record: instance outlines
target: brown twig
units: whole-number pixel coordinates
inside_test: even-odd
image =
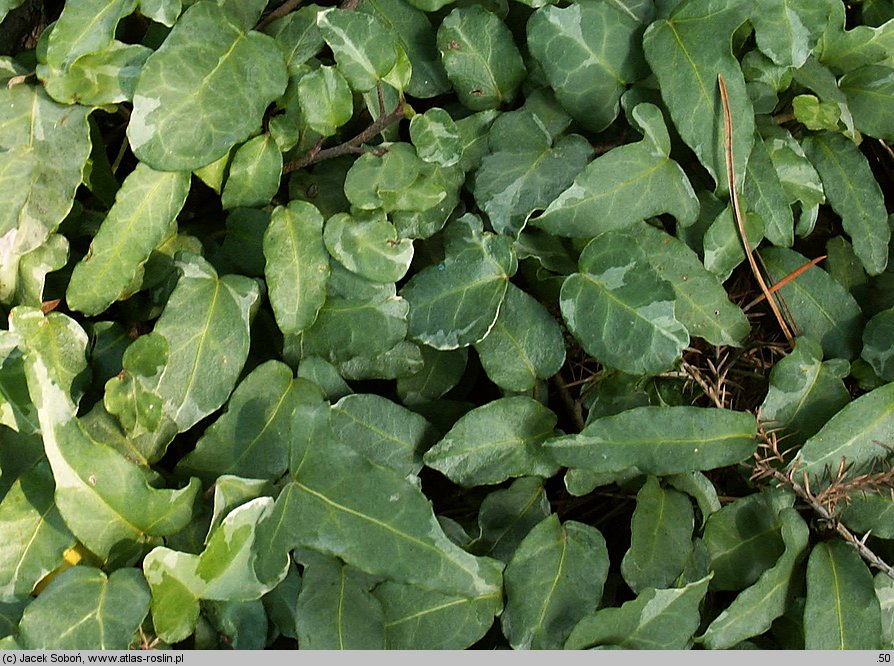
[[[823,255],[809,261],[774,284],[768,290],[771,295],[815,265],[827,258],[827,255]],[[746,312],[759,303],[768,297],[762,293],[741,309]]]
[[[362,146],[392,124],[405,117],[405,106],[402,99],[393,111],[380,116],[368,127],[352,138],[336,146],[320,150],[320,143],[299,159],[283,164],[283,175],[322,161],[348,154],[362,152]]]
[[[726,135],[725,152],[728,182],[734,217],[744,246],[745,253],[752,271],[774,314],[790,346],[794,347],[794,338],[774,299],[771,294],[758,267],[748,239],[741,213],[735,180],[732,132],[732,121],[727,90],[722,74],[718,74],[718,80],[724,116],[724,122]]]
[[[303,0],[286,0],[284,3],[272,11],[256,25],[255,30],[261,30],[274,21],[285,16],[296,9],[301,4]]]

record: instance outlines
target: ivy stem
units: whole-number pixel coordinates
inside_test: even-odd
[[[361,152],[363,145],[392,124],[405,117],[405,106],[402,98],[396,108],[392,111],[379,116],[371,125],[352,138],[338,145],[324,149],[320,149],[319,144],[298,159],[284,164],[283,169],[283,175],[328,159],[332,159],[343,155]]]
[[[259,31],[274,21],[285,16],[296,9],[301,4],[303,0],[286,0],[284,3],[272,11],[256,25],[255,30]]]

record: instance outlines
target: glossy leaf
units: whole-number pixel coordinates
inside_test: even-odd
[[[764,234],[774,245],[788,247],[793,244],[794,234],[794,221],[793,214],[786,195],[764,141],[760,136],[756,136],[751,154],[747,165],[743,193],[750,209],[762,218],[765,224]]]
[[[100,51],[112,43],[118,23],[122,18],[133,12],[137,4],[136,0],[84,0],[66,4],[47,41],[46,54],[47,63],[65,70],[81,56],[93,52]]]
[[[748,638],[759,635],[768,630],[774,620],[784,613],[789,592],[794,582],[795,567],[806,551],[809,535],[808,525],[793,508],[786,508],[780,513],[781,535],[785,545],[785,550],[774,565],[762,573],[754,584],[741,592],[731,604],[712,622],[699,640],[709,649],[728,649]]]
[[[521,543],[510,560],[505,571],[506,607],[501,617],[503,630],[514,649],[559,649],[577,622],[597,607],[608,572],[609,559],[604,539],[599,531],[588,525],[572,521],[562,524],[554,513],[531,530]]]
[[[575,4],[565,8],[545,6],[533,14],[527,25],[528,47],[542,68],[559,101],[567,111],[589,130],[597,132],[606,128],[618,114],[620,97],[628,84],[643,77],[647,71],[640,42],[647,20],[633,15],[623,4],[606,3]]]
[[[282,54],[271,37],[259,33],[245,30],[240,21],[213,2],[198,2],[185,11],[159,49],[147,60],[135,91],[133,102],[133,114],[127,130],[131,148],[140,160],[159,170],[191,170],[207,165],[224,155],[231,147],[247,138],[259,128],[265,107],[284,92],[287,82],[287,73]],[[251,70],[253,84],[245,86],[241,72]]]
[[[24,647],[32,650],[43,649],[66,650],[126,650],[149,609],[149,590],[143,577],[138,570],[127,568],[118,569],[108,576],[99,569],[78,565],[57,576],[38,598],[26,607],[19,626],[19,635]],[[60,605],[66,609],[64,613],[59,613]]]
[[[507,488],[493,491],[482,501],[478,516],[479,536],[470,543],[469,550],[476,554],[490,556],[507,562],[518,546],[532,528],[550,515],[551,509],[541,479],[534,477],[524,477],[516,480]]]
[[[863,317],[859,306],[851,295],[822,269],[816,266],[812,266],[782,287],[780,292],[800,333],[821,344],[825,357],[852,360],[859,354]],[[785,248],[769,247],[760,251],[760,255],[772,281],[780,280],[808,263],[809,259],[794,251]]]
[[[368,458],[371,462],[390,468],[402,475],[417,474],[421,468],[423,450],[431,440],[431,424],[423,417],[381,396],[370,394],[353,394],[342,398],[331,407],[330,424],[333,432],[342,442]]]
[[[481,222],[472,216],[466,216],[454,223],[456,252],[448,254],[444,261],[425,268],[414,275],[400,293],[409,303],[409,337],[437,349],[446,350],[467,346],[483,339],[494,325],[507,289],[509,277],[516,271],[517,262],[507,238],[481,231]]]
[[[391,283],[400,280],[408,270],[414,254],[413,242],[409,239],[398,239],[396,230],[383,213],[374,211],[371,215],[354,216],[344,213],[336,215],[327,220],[324,230],[323,239],[329,254],[349,270],[373,282]]]
[[[698,216],[698,201],[686,175],[678,164],[669,158],[670,139],[660,111],[655,105],[645,104],[636,107],[631,115],[644,135],[640,142],[614,148],[590,163],[575,179],[573,184],[550,203],[543,214],[532,220],[532,224],[554,235],[577,237],[595,236],[605,231],[630,227],[649,217],[663,213],[671,213],[683,226],[692,224]]]
[[[881,539],[894,539],[894,500],[889,495],[879,494],[867,494],[853,497],[851,503],[841,510],[841,520],[850,530],[861,533],[869,533]]]
[[[494,326],[485,338],[474,346],[487,375],[495,384],[507,390],[526,391],[534,387],[537,381],[547,379],[559,371],[565,360],[564,338],[557,322],[542,304],[522,290],[510,284]]]
[[[102,223],[90,246],[87,256],[76,265],[66,293],[66,299],[69,306],[88,315],[94,315],[104,311],[115,301],[128,295],[128,289],[153,251],[176,227],[176,217],[185,203],[190,185],[189,174],[184,172],[159,172],[140,162],[133,172],[127,177],[116,195],[115,203]]]
[[[51,471],[46,463],[40,463],[18,478],[0,502],[0,538],[6,546],[0,551],[0,598],[5,602],[28,596],[39,581],[61,564],[64,552],[75,544],[75,539],[64,523],[54,502],[54,487]]]
[[[890,453],[884,444],[894,439],[894,384],[887,384],[862,395],[846,405],[838,412],[812,437],[807,441],[790,464],[798,466],[798,474],[808,474],[815,488],[829,481],[828,474],[836,471],[843,457],[849,465],[862,466],[885,457]]]
[[[851,396],[842,380],[849,367],[839,359],[822,362],[822,351],[818,344],[809,338],[802,337],[797,339],[795,349],[775,365],[770,375],[770,385],[760,409],[760,418],[773,428],[781,428],[785,436],[786,446],[796,446],[802,444],[819,431],[826,422],[850,401]]]
[[[614,473],[634,467],[643,473],[659,476],[692,471],[701,471],[735,464],[748,458],[756,448],[756,422],[753,416],[745,412],[685,406],[665,407],[647,406],[628,409],[618,414],[593,420],[577,435],[569,435],[549,440],[545,445],[561,465],[603,473]]]
[[[601,609],[581,620],[574,628],[565,644],[565,649],[580,649],[598,646],[614,646],[623,649],[679,650],[688,647],[700,621],[699,606],[707,591],[710,575],[684,587],[661,590],[646,588],[634,600],[626,602],[619,607]]]
[[[318,210],[311,204],[299,201],[291,201],[288,206],[275,208],[269,226],[264,235],[264,255],[266,259],[265,271],[271,303],[280,329],[286,334],[299,332],[309,327],[315,320],[326,298],[326,284],[329,274],[328,256],[323,243],[323,220]]]
[[[426,452],[423,459],[426,465],[438,470],[456,483],[466,486],[474,486],[499,483],[509,478],[524,476],[551,476],[558,470],[558,466],[543,448],[543,442],[553,434],[556,421],[555,414],[535,400],[524,396],[516,396],[495,400],[464,415],[439,442]]]
[[[621,563],[621,572],[627,584],[635,594],[646,588],[669,588],[682,571],[692,550],[692,539],[694,523],[694,514],[689,498],[685,495],[674,490],[662,488],[656,477],[650,477],[637,494],[636,508],[631,521],[631,544]]]
[[[826,194],[833,209],[841,216],[844,229],[851,238],[856,253],[868,274],[875,275],[881,273],[887,264],[890,233],[881,191],[870,170],[864,157],[852,142],[837,134],[823,133],[807,137],[803,143],[805,152],[819,173]]]
[[[299,8],[280,19],[273,21],[264,31],[272,36],[283,53],[290,75],[302,71],[301,66],[322,49],[325,43],[317,25],[317,15],[321,9],[316,5],[310,4]]]
[[[882,614],[882,640],[883,648],[890,649],[894,646],[894,616],[891,612],[894,607],[894,581],[883,573],[878,573],[874,579],[874,584],[881,608]]]
[[[360,91],[370,90],[391,71],[398,61],[398,50],[396,37],[387,26],[376,15],[340,9],[326,9],[317,14],[317,25],[321,34],[332,50],[338,67],[353,89]]]
[[[849,108],[853,114],[855,127],[862,132],[871,136],[890,140],[894,135],[894,124],[890,120],[894,104],[894,70],[890,66],[876,65],[869,65],[847,73],[839,82],[842,91],[847,95]]]
[[[874,650],[880,648],[881,621],[880,604],[873,585],[872,575],[856,551],[842,541],[828,541],[817,544],[811,552],[807,566],[807,588],[804,617],[805,648],[809,650],[835,649],[840,650]]]
[[[350,120],[353,113],[353,98],[348,82],[336,68],[323,66],[301,77],[297,86],[297,94],[303,117],[309,128],[322,136],[332,136],[338,128]]]
[[[633,374],[656,374],[670,368],[690,341],[687,331],[675,316],[674,293],[670,283],[662,279],[649,263],[645,253],[632,238],[617,232],[606,232],[589,243],[579,258],[580,272],[569,276],[562,285],[560,297],[561,312],[569,329],[587,352],[606,365]]]
[[[516,237],[521,230],[532,211],[545,208],[565,189],[586,165],[592,153],[590,143],[579,135],[571,134],[558,139],[554,145],[547,129],[536,115],[522,110],[518,112],[504,114],[494,121],[489,134],[490,154],[484,157],[475,177],[473,192],[477,202],[487,214],[497,232]]]
[[[302,649],[333,650],[356,649],[382,649],[385,643],[383,612],[380,603],[370,591],[378,579],[353,568],[334,558],[312,553],[300,555],[304,568],[301,591],[298,596],[296,611],[298,639]]]
[[[462,137],[456,124],[448,113],[441,108],[435,107],[422,114],[418,114],[411,119],[410,126],[410,136],[420,158],[428,162],[434,162],[444,166],[451,166],[459,161],[462,155]]]
[[[443,21],[437,32],[437,44],[446,73],[461,103],[473,111],[497,108],[511,101],[526,72],[521,56],[513,41],[511,32],[495,15],[480,5],[455,8]]]
[[[224,209],[243,207],[262,206],[269,203],[279,188],[283,165],[282,154],[269,134],[263,134],[248,141],[236,150],[229,168],[229,173],[222,194],[221,202]]]
[[[399,378],[396,385],[397,392],[404,404],[410,406],[426,403],[440,398],[456,385],[460,380],[466,368],[468,352],[464,349],[445,351],[439,351],[425,345],[420,348],[423,365],[421,369],[411,375]]]
[[[722,75],[728,90],[731,113],[735,121],[733,138],[734,170],[737,188],[741,186],[753,141],[754,115],[741,70],[732,55],[730,42],[735,31],[744,21],[749,4],[738,0],[694,0],[678,5],[669,18],[659,20],[650,25],[643,39],[645,55],[658,80],[671,117],[681,137],[696,154],[713,179],[719,193],[728,190],[725,156],[725,132],[717,74]]]
[[[811,53],[824,29],[829,17],[828,5],[823,2],[809,3],[801,3],[785,0],[778,2],[771,0],[758,0],[750,19],[754,24],[758,48],[778,65],[800,67]]]
[[[428,650],[448,649],[457,650],[468,648],[484,636],[494,622],[494,617],[502,606],[502,600],[488,594],[476,597],[467,597],[448,595],[390,581],[385,581],[374,589],[373,593],[380,603],[384,614],[385,648],[391,650],[407,649]]]
[[[863,349],[860,356],[869,363],[878,376],[887,381],[894,380],[894,365],[892,365],[892,356],[891,335],[894,324],[894,310],[888,309],[877,314],[868,321],[863,332]]]
[[[132,101],[136,85],[142,68],[152,51],[145,46],[114,41],[101,50],[83,55],[65,69],[39,64],[36,71],[43,82],[47,92],[54,100],[67,104],[101,105]]]

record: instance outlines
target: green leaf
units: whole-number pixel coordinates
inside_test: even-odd
[[[184,205],[190,186],[189,174],[185,172],[159,172],[140,162],[133,171],[129,174],[116,195],[115,203],[102,223],[86,256],[75,267],[65,295],[69,306],[88,315],[95,315],[105,310],[117,300],[128,295],[128,290],[152,252],[176,227],[176,217]]]
[[[453,481],[465,487],[500,483],[509,478],[524,476],[541,476],[547,478],[558,472],[558,466],[543,448],[543,442],[553,434],[557,416],[553,412],[534,399],[524,396],[517,396],[498,399],[472,410],[458,420],[448,433],[423,456],[425,464],[440,471]]]
[[[498,599],[501,594],[500,568],[495,561],[470,555],[451,542],[443,532],[433,514],[430,502],[417,487],[393,471],[374,465],[342,444],[330,434],[325,411],[319,416],[303,419],[308,434],[293,438],[294,447],[291,468],[294,480],[284,487],[277,500],[274,512],[261,528],[271,558],[279,558],[293,547],[305,546],[338,557],[348,564],[366,572],[448,594],[475,597],[489,595]],[[283,565],[274,559],[272,565],[275,570]]]
[[[526,292],[510,284],[495,324],[486,337],[474,345],[487,375],[497,385],[507,390],[524,391],[532,389],[539,380],[548,379],[560,370],[565,360],[565,346],[561,328],[546,308]]]
[[[565,644],[565,649],[581,649],[602,645],[625,649],[679,650],[687,648],[700,622],[699,606],[707,591],[710,575],[683,587],[663,590],[645,589],[635,599],[615,608],[604,608],[582,619],[575,627]]]
[[[660,110],[651,104],[642,104],[633,109],[633,118],[643,133],[643,141],[614,148],[592,162],[576,177],[573,184],[550,203],[543,214],[532,220],[532,224],[554,235],[577,237],[591,237],[606,231],[630,227],[647,218],[664,213],[672,214],[683,226],[692,224],[698,216],[698,201],[686,175],[677,163],[669,158],[670,140]]]
[[[150,595],[145,581],[138,570],[127,568],[118,569],[108,576],[97,568],[78,565],[57,576],[35,601],[27,606],[19,626],[19,639],[28,650],[125,650],[148,612]]]
[[[28,596],[39,581],[61,564],[64,552],[75,544],[75,539],[63,521],[53,500],[54,488],[52,473],[48,465],[44,462],[27,471],[15,481],[0,503],[0,538],[5,545],[0,551],[0,598],[5,602]]]
[[[0,199],[5,203],[0,208],[0,302],[8,303],[15,292],[18,279],[18,265],[21,258],[41,246],[69,212],[91,151],[90,133],[87,119],[90,109],[82,106],[63,106],[49,99],[40,88],[24,85],[0,88]]]
[[[389,27],[375,15],[334,8],[321,10],[317,15],[317,25],[323,37],[332,50],[338,67],[353,89],[361,92],[370,90],[390,72],[398,62],[399,48],[396,37]]]
[[[101,50],[81,56],[66,69],[40,64],[36,68],[37,75],[44,83],[47,94],[57,101],[68,104],[101,105],[132,101],[135,88],[143,66],[152,52],[150,48],[137,44],[130,44],[114,41]]]
[[[756,448],[756,419],[747,412],[685,406],[647,406],[628,409],[616,415],[593,419],[579,434],[555,438],[545,444],[559,464],[601,473],[615,473],[635,467],[642,473],[660,476],[686,472],[707,470],[736,464],[748,458]]]
[[[674,314],[692,336],[699,337],[715,345],[740,345],[749,332],[750,325],[742,310],[731,302],[727,293],[717,277],[706,270],[698,255],[680,240],[649,225],[641,224],[631,233],[645,253],[649,263],[661,279],[669,282],[675,293]]]
[[[770,568],[784,550],[784,544],[780,537],[780,520],[778,508],[784,505],[785,497],[764,491],[743,497],[724,507],[709,517],[704,530],[704,542],[708,551],[714,578],[712,588],[723,590],[743,589],[755,583],[763,572]]]
[[[734,269],[746,260],[745,253],[738,225],[734,218],[732,205],[728,205],[717,216],[706,231],[703,238],[704,260],[705,267],[722,281],[728,280]],[[744,217],[743,224],[749,243],[752,249],[758,246],[763,238],[765,224],[761,217],[753,213],[746,213]]]
[[[229,173],[222,193],[221,202],[224,209],[243,207],[262,206],[269,203],[279,188],[283,165],[282,154],[269,134],[263,134],[248,141],[237,149],[230,164]]]
[[[286,470],[288,463],[288,435],[295,403],[305,395],[322,398],[319,389],[306,380],[294,379],[290,368],[281,362],[271,360],[257,367],[237,386],[228,403],[226,412],[204,432],[195,449],[184,457],[177,468],[187,474],[199,476],[209,487],[216,477],[225,474],[238,474],[242,476],[275,481]]]
[[[542,479],[535,477],[524,477],[515,480],[508,488],[492,491],[482,502],[479,510],[478,521],[480,534],[468,547],[471,552],[496,558],[502,561],[508,561],[520,543],[533,527],[550,515],[551,508],[544,489]]]
[[[741,186],[753,140],[754,115],[741,70],[731,51],[731,36],[744,21],[750,5],[739,0],[692,0],[677,6],[669,18],[651,23],[644,36],[643,43],[646,58],[656,76],[673,122],[682,139],[696,154],[715,182],[717,191],[724,193],[728,190],[725,156],[725,130],[718,83],[718,74],[722,75],[728,90],[731,115],[735,120],[732,144],[735,159],[734,170],[737,189]]]
[[[826,357],[852,360],[858,356],[861,346],[861,334],[863,323],[863,316],[859,306],[849,292],[822,269],[813,265],[779,290],[800,333],[820,343]],[[759,252],[772,282],[780,280],[808,263],[808,258],[787,248],[767,247]]]
[[[488,594],[475,597],[464,597],[426,590],[415,586],[386,581],[374,588],[373,593],[380,602],[384,614],[385,648],[391,650],[407,649],[422,650],[434,650],[445,649],[458,650],[468,648],[482,638],[493,623],[502,606],[502,599]]]
[[[849,369],[848,365],[840,360],[822,362],[822,349],[811,338],[799,337],[793,350],[790,354],[777,362],[771,371],[769,388],[760,409],[760,418],[774,429],[781,428],[785,435],[786,446],[799,446],[819,431],[822,426],[852,399],[843,381]]]
[[[873,137],[889,140],[894,136],[894,124],[890,120],[892,111],[894,111],[894,70],[890,66],[868,65],[847,73],[839,82],[842,91],[847,95],[848,105],[852,113],[856,129]]]
[[[673,288],[650,265],[646,255],[633,238],[618,232],[606,232],[589,243],[579,258],[580,272],[569,276],[562,285],[560,297],[561,312],[570,331],[581,343],[585,351],[606,365],[633,374],[656,374],[668,369],[673,365],[689,342],[689,334],[675,316]]]
[[[754,27],[758,48],[778,65],[801,67],[812,52],[829,19],[829,4],[824,2],[800,3],[791,0],[758,0],[749,18]]]
[[[414,275],[400,292],[410,305],[409,322],[409,337],[437,349],[447,350],[470,345],[483,339],[494,325],[507,289],[509,277],[516,272],[517,262],[507,237],[482,232],[480,219],[467,215],[451,225],[456,252],[450,252],[444,260],[436,265],[426,267]]]
[[[603,586],[608,573],[609,557],[602,534],[591,526],[572,521],[562,524],[554,513],[531,530],[521,543],[510,560],[505,571],[506,607],[501,618],[504,633],[514,649],[560,649],[573,628],[582,618],[596,609],[602,596]]]
[[[825,195],[819,175],[805,155],[801,146],[787,130],[777,127],[768,130],[765,126],[762,130],[765,146],[790,204],[800,202],[802,220],[811,211],[816,212],[817,206],[825,201]],[[802,235],[799,227],[804,223],[799,221],[798,233]]]
[[[399,44],[412,64],[412,74],[405,91],[410,95],[419,98],[429,98],[446,92],[451,88],[437,50],[435,32],[427,16],[413,6],[402,0],[368,0],[360,4],[359,10],[374,14],[395,32]]]
[[[878,27],[872,27],[868,25],[860,25],[845,31],[846,21],[845,8],[842,4],[825,0],[830,9],[830,19],[823,37],[822,48],[820,56],[823,63],[835,69],[836,73],[843,73],[865,65],[879,62],[889,57],[894,36],[894,25],[889,21]]]
[[[397,379],[396,390],[401,400],[405,405],[414,406],[437,400],[457,385],[464,373],[466,368],[468,353],[466,348],[441,352],[423,344],[420,348],[423,364],[422,368],[413,374]]]
[[[794,582],[795,568],[807,548],[809,533],[808,526],[795,509],[785,507],[780,514],[781,534],[786,548],[774,566],[763,572],[754,584],[741,592],[731,604],[712,622],[699,640],[709,649],[728,649],[748,638],[761,635],[769,629],[774,620],[785,612],[789,592]]]
[[[805,648],[809,650],[875,650],[880,648],[881,620],[879,599],[876,595],[871,574],[855,549],[841,541],[826,541],[816,545],[811,552],[807,567],[807,588],[804,617]]]
[[[833,132],[837,132],[841,118],[841,109],[837,104],[820,99],[813,95],[804,94],[796,96],[792,101],[792,107],[795,118],[809,129],[817,131],[826,130]]]
[[[202,604],[209,623],[217,633],[223,646],[237,650],[262,650],[267,646],[268,620],[265,609],[261,600],[252,600],[248,601],[207,601]],[[196,649],[200,649],[200,641],[196,640]]]
[[[137,158],[160,170],[192,170],[214,162],[236,144],[248,138],[259,128],[265,108],[284,92],[287,84],[287,73],[282,54],[271,37],[252,31],[246,32],[238,20],[213,2],[201,1],[186,10],[158,50],[147,60],[134,94],[132,115],[126,131],[130,144]],[[252,71],[251,84],[247,86],[243,76],[244,71]]]
[[[272,496],[274,488],[270,481],[259,479],[252,479],[225,474],[216,478],[209,491],[213,490],[213,506],[210,523],[204,542],[206,545],[228,515],[236,508],[250,501],[262,496]]]
[[[455,8],[442,22],[437,32],[437,45],[440,52],[443,65],[461,103],[473,111],[497,108],[512,101],[519,85],[525,77],[526,72],[522,58],[506,25],[495,15],[480,5]]]
[[[373,394],[353,394],[342,398],[332,406],[330,414],[330,425],[334,434],[344,443],[363,455],[375,464],[389,468],[404,476],[417,474],[422,467],[422,451],[432,439],[432,425],[423,417],[381,396]]]
[[[545,208],[572,183],[575,176],[585,167],[592,153],[592,148],[587,140],[576,134],[565,136],[553,143],[548,130],[536,115],[528,111],[521,110],[501,115],[494,122],[489,133],[490,154],[484,157],[475,175],[473,194],[480,207],[488,214],[495,231],[517,238],[528,217],[535,210]]]
[[[637,494],[636,507],[631,522],[631,544],[621,563],[621,572],[625,581],[635,594],[647,588],[669,588],[682,571],[692,550],[694,515],[691,503],[687,496],[674,490],[662,488],[657,478],[650,476]]]
[[[297,604],[297,598],[301,588],[302,580],[297,568],[294,563],[290,563],[288,573],[281,583],[263,597],[262,601],[272,625],[283,635],[297,640],[296,608]]]
[[[462,138],[458,127],[448,112],[438,107],[434,107],[421,114],[417,114],[411,119],[409,128],[410,136],[419,157],[425,161],[432,162],[445,166],[451,166],[457,163],[461,158],[463,145]]]
[[[304,567],[302,587],[297,600],[296,615],[298,639],[302,649],[329,650],[360,649],[371,650],[384,648],[385,638],[383,612],[379,600],[369,591],[378,582],[376,578],[351,567],[332,557],[309,552],[298,555]]]
[[[889,452],[885,445],[894,439],[894,384],[887,384],[862,395],[847,404],[838,412],[812,437],[807,441],[790,464],[790,470],[797,466],[799,476],[805,473],[810,476],[811,485],[815,490],[830,482],[829,473],[837,469],[843,457],[849,465],[859,468],[887,456]]]
[[[641,40],[643,31],[652,16],[644,17],[633,15],[628,8],[608,3],[574,4],[566,8],[545,7],[534,13],[527,23],[528,47],[544,71],[546,78],[563,107],[588,130],[598,132],[606,128],[618,114],[620,97],[628,85],[649,73],[642,52]]]
[[[881,539],[894,539],[894,500],[889,495],[877,494],[868,494],[852,496],[849,503],[840,511],[840,519],[847,527],[853,531],[872,535]]]
[[[323,136],[331,136],[343,125],[349,121],[353,113],[353,97],[348,82],[336,68],[323,66],[301,77],[297,85],[297,96],[302,112],[303,119],[311,130]]]
[[[390,283],[400,280],[408,270],[414,254],[413,242],[409,239],[398,239],[397,231],[382,211],[375,211],[370,214],[354,216],[344,213],[337,214],[326,221],[322,239],[330,255],[352,272],[373,282]]]
[[[771,243],[778,246],[790,247],[794,241],[794,219],[787,197],[763,139],[756,134],[750,158],[747,164],[744,186],[744,197],[750,209],[764,220],[766,236]]]
[[[117,25],[122,18],[133,12],[137,4],[136,0],[83,0],[79,2],[65,3],[63,10],[49,35],[46,48],[46,60],[50,65],[66,70],[82,55],[103,50],[112,43]]]
[[[179,16],[182,9],[182,0],[140,0],[139,6],[139,10],[142,15],[152,20],[168,27],[172,26]]]
[[[851,238],[857,255],[870,275],[878,275],[885,269],[888,259],[888,244],[890,232],[887,222],[887,215],[880,187],[874,177],[865,158],[851,141],[838,134],[820,133],[806,138],[803,142],[804,150],[820,175],[825,192],[833,209],[841,216],[844,229]]]
[[[301,201],[292,201],[287,206],[274,209],[269,226],[265,232],[263,245],[266,262],[265,274],[269,290],[269,296],[279,328],[287,334],[300,332],[313,324],[326,298],[326,285],[329,275],[328,255],[323,244],[323,219],[319,212],[312,204]]]
[[[874,579],[874,585],[880,604],[882,612],[882,641],[884,649],[891,649],[894,644],[894,614],[891,612],[894,607],[894,581],[884,573],[878,573]]]
[[[301,71],[301,66],[322,49],[326,45],[317,25],[317,15],[321,8],[314,4],[310,4],[299,8],[283,17],[272,22],[264,31],[272,36],[282,51],[291,77]]]
[[[14,431],[28,434],[40,432],[36,410],[29,397],[22,351],[18,349],[19,338],[5,330],[0,335],[0,423]],[[80,372],[81,368],[77,366],[76,373]],[[3,471],[1,475],[5,476],[7,472]]]

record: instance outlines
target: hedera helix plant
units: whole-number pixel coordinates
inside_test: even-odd
[[[894,648],[894,458],[894,275],[889,267],[890,227],[882,188],[890,185],[894,131],[894,2],[827,0],[348,0],[341,6],[260,0],[68,0],[54,16],[38,1],[0,0],[0,27],[14,55],[0,58],[0,337],[0,646],[31,648],[220,647],[381,648]]]

